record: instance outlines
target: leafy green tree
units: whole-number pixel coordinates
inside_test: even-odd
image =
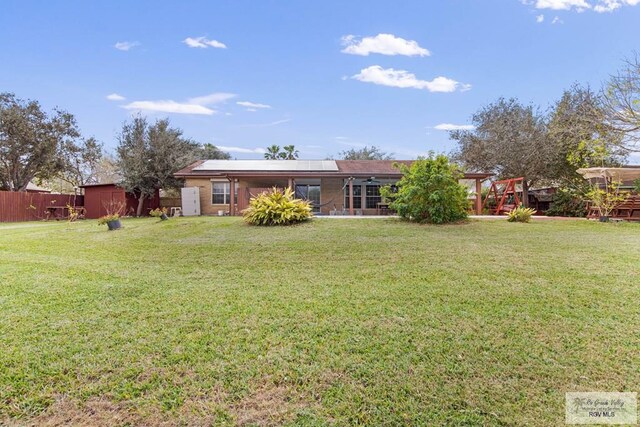
[[[296,150],[294,145],[289,145],[282,147],[282,151],[280,146],[274,144],[266,148],[266,152],[264,154],[264,158],[270,160],[294,160],[298,158],[299,154],[298,150]]]
[[[549,158],[554,155],[554,150],[548,139],[545,118],[534,106],[525,106],[516,99],[501,99],[481,109],[472,116],[472,122],[475,127],[474,131],[458,130],[450,132],[450,138],[458,142],[458,150],[453,154],[454,158],[462,163],[468,169],[481,172],[492,172],[500,178],[524,177],[523,188],[523,203],[527,204],[529,187],[547,178],[549,167]]]
[[[631,59],[627,59],[622,69],[616,74],[610,77],[603,91],[604,110],[606,115],[608,124],[623,134],[624,137],[620,145],[623,150],[640,152],[640,59],[637,54]]]
[[[231,155],[228,153],[221,150],[213,144],[209,143],[204,143],[199,149],[198,158],[202,160],[227,160],[231,159]]]
[[[137,116],[130,122],[125,122],[118,137],[117,164],[122,180],[120,184],[125,190],[134,194],[138,200],[136,216],[141,216],[145,198],[153,197],[157,189],[166,188],[175,188],[181,186],[181,181],[174,177],[174,173],[195,160],[198,156],[199,144],[189,139],[184,138],[180,129],[170,127],[169,119],[158,120],[150,125],[144,117]]]
[[[285,160],[295,160],[298,158],[299,154],[298,150],[296,150],[294,145],[287,145],[283,147],[283,151],[285,156]]]
[[[75,146],[76,142],[80,135],[75,119],[72,115],[64,111],[56,109],[50,114],[45,113],[38,102],[33,100],[24,100],[17,98],[11,93],[0,93],[0,189],[12,191],[25,191],[30,181],[37,180],[42,181],[55,177],[68,166],[65,155],[75,151],[69,149]]]
[[[279,159],[280,150],[280,146],[274,144],[266,148],[266,152],[264,154],[264,158],[268,160],[275,160]]]
[[[548,138],[551,145],[548,166],[547,178],[566,185],[575,186],[575,182],[583,182],[583,177],[576,173],[576,169],[595,166],[617,166],[624,162],[627,154],[620,146],[622,135],[607,123],[605,112],[600,99],[589,87],[575,85],[563,93],[562,97],[555,105],[550,115],[548,127]]]
[[[391,160],[394,158],[392,153],[387,153],[382,151],[379,147],[373,146],[370,147],[366,146],[359,149],[352,148],[348,150],[343,151],[338,154],[343,160]]]
[[[402,218],[413,221],[439,224],[459,221],[466,218],[469,205],[467,188],[459,183],[459,179],[463,177],[463,173],[456,164],[450,163],[448,158],[444,155],[436,155],[432,154],[428,157],[420,158],[409,166],[399,165],[404,176],[397,184],[397,192],[393,192],[393,188],[389,186],[381,188],[382,197],[391,200],[390,208],[396,211]]]

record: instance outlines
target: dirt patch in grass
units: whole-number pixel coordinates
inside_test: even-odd
[[[291,389],[283,385],[276,385],[269,381],[263,381],[255,390],[238,402],[238,403],[231,406],[230,410],[236,419],[236,423],[241,426],[252,425],[261,426],[275,426],[283,424],[294,419],[298,411],[313,406],[300,396],[295,394]]]
[[[82,404],[61,395],[43,414],[28,420],[3,420],[1,424],[11,426],[36,426],[41,427],[76,426],[112,426],[135,425],[149,425],[149,421],[144,419],[126,404],[114,402],[105,398],[93,398]],[[153,425],[162,425],[161,420],[157,419]]]

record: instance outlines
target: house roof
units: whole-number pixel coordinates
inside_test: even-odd
[[[227,171],[231,172],[236,171],[258,171],[263,172],[267,171],[310,172],[321,172],[330,171],[335,172],[339,170],[335,160],[207,160],[192,168],[193,171]]]
[[[409,166],[413,161],[409,160],[263,160],[200,160],[175,173],[176,177],[184,178],[203,177],[257,177],[345,177],[398,177],[402,175],[400,168],[396,167],[397,163]],[[484,179],[493,175],[488,173],[467,173],[463,178],[472,179],[478,178]]]

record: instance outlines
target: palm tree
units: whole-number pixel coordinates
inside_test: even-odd
[[[267,147],[266,151],[264,154],[264,158],[270,160],[275,160],[279,158],[280,148],[279,146],[274,144],[269,147]]]
[[[295,160],[298,158],[299,154],[298,150],[296,150],[294,145],[288,145],[283,147],[284,153],[284,159],[289,160]]]

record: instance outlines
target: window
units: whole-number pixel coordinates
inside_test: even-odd
[[[359,184],[357,185],[353,185],[353,199],[354,209],[361,209],[362,205],[362,188]],[[349,209],[349,187],[347,184],[345,187],[345,201],[344,203],[345,209]]]
[[[212,204],[230,204],[230,182],[212,182]],[[236,184],[235,189],[235,199],[237,202],[237,195],[238,187]]]
[[[366,209],[373,209],[377,208],[377,204],[380,203],[382,199],[380,193],[380,185],[366,185],[366,191],[365,195],[366,203]]]

